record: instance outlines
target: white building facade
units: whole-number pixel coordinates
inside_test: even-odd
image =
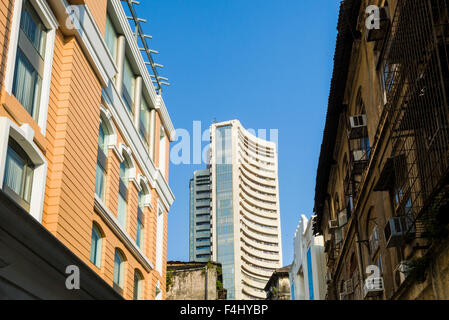
[[[212,260],[222,263],[223,273],[223,284],[228,293],[228,299],[247,300],[266,299],[264,288],[274,270],[282,266],[282,257],[281,234],[278,183],[278,160],[276,144],[259,138],[244,129],[238,120],[224,122],[213,124],[211,128],[211,170],[212,192],[211,212],[212,248]]]
[[[294,237],[294,258],[290,272],[291,296],[292,300],[325,300],[326,290],[326,265],[324,249],[324,241],[322,236],[314,237],[312,229],[313,217],[309,221],[305,215],[302,215]]]

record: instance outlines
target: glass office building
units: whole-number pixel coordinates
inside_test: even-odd
[[[278,192],[277,169],[277,153],[275,144],[258,138],[246,131],[237,120],[213,124],[211,128],[211,162],[212,200],[211,204],[212,260],[222,263],[223,273],[223,285],[227,292],[227,299],[245,299],[249,300],[266,299],[264,288],[273,271],[282,266],[282,256]]]
[[[203,262],[209,261],[211,257],[211,229],[210,222],[211,190],[210,171],[206,169],[204,170],[199,170],[194,172],[194,176],[190,181],[190,218],[189,251],[190,261]]]

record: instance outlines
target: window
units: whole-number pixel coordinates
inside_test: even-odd
[[[140,120],[139,131],[141,136],[144,140],[147,145],[151,144],[150,143],[150,112],[151,112],[150,108],[145,99],[142,99],[142,101],[140,111]]]
[[[26,210],[30,211],[31,193],[33,180],[34,166],[31,160],[22,148],[14,140],[10,138],[8,144],[5,167],[5,171],[3,185],[3,190]]]
[[[134,272],[134,282],[133,299],[136,300],[141,300],[142,298],[142,287],[143,277],[139,270],[136,269]]]
[[[111,20],[109,15],[107,15],[106,19],[105,40],[107,46],[112,56],[114,61],[116,61],[117,55],[117,50],[118,36],[113,24]]]
[[[99,268],[101,267],[101,259],[102,239],[102,232],[101,232],[99,227],[94,223],[92,228],[91,245],[91,250],[90,261]]]
[[[134,96],[135,80],[135,76],[130,64],[128,60],[126,58],[124,61],[124,68],[122,94],[125,104],[128,109],[129,112],[132,113],[134,112]]]
[[[41,222],[43,209],[47,172],[47,163],[44,156],[37,145],[33,142],[33,135],[30,127],[26,125],[20,127],[9,118],[0,116],[0,191],[7,195],[39,222]]]
[[[138,207],[137,222],[137,226],[136,243],[139,248],[142,248],[143,241],[144,219],[144,195],[142,191],[138,193]]]
[[[124,260],[125,262],[124,255],[117,249],[115,250],[114,261],[114,266],[113,281],[114,289],[115,289],[120,293],[122,293],[123,289],[124,277]]]
[[[166,155],[166,139],[165,132],[163,127],[161,127],[160,134],[159,156],[159,169],[161,172],[164,178],[165,178]]]
[[[41,98],[42,82],[44,75],[46,41],[47,37],[47,30],[39,16],[28,0],[24,0],[20,20],[20,28],[18,38],[18,44],[16,56],[12,89],[12,93],[20,102],[32,117],[37,120],[39,112]]]
[[[163,212],[160,208],[158,211],[157,222],[157,226],[156,224],[157,229],[156,240],[156,270],[162,273],[162,256],[163,240],[164,216]]]
[[[108,149],[107,138],[107,129],[103,121],[101,119],[100,122],[99,134],[98,143],[97,164],[96,173],[95,193],[103,202],[105,197],[106,175],[107,153]]]
[[[118,208],[118,220],[121,226],[124,228],[126,227],[127,204],[128,188],[128,168],[127,159],[120,163],[120,176],[119,185]]]

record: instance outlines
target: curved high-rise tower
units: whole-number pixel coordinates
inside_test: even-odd
[[[266,295],[264,288],[273,271],[278,268],[282,267],[282,254],[278,182],[278,161],[276,144],[257,137],[246,130],[237,120],[213,124],[211,128],[211,136],[212,224],[212,259],[222,263],[224,286],[228,291],[228,299],[265,299]]]

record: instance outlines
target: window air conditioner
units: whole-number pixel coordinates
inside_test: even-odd
[[[367,125],[366,115],[358,115],[350,117],[350,122],[352,130],[353,129],[364,127],[368,126]]]
[[[396,247],[400,245],[405,235],[410,228],[412,232],[415,230],[411,229],[413,223],[412,218],[404,216],[399,217],[395,217],[390,219],[387,223],[385,227],[384,231],[386,242],[386,248]]]

